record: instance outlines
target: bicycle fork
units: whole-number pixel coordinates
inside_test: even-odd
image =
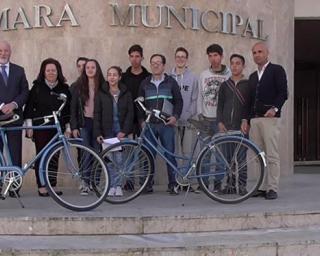
[[[14,185],[16,181],[16,179],[15,175],[8,173],[8,174],[4,176],[6,177],[3,184],[4,186],[2,188],[1,195],[1,199],[4,200],[5,200],[7,196],[12,185]],[[18,195],[15,189],[12,189],[14,190],[10,190],[14,193],[16,199],[17,199],[19,203],[22,208],[25,208],[24,204],[23,204]],[[6,176],[8,175],[9,177],[7,178]]]

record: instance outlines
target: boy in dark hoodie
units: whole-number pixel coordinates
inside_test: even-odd
[[[137,98],[140,85],[143,80],[147,77],[151,75],[148,71],[143,65],[142,67],[143,55],[143,48],[139,45],[136,44],[131,46],[128,51],[129,56],[129,60],[131,64],[131,65],[122,76],[121,82],[125,84],[130,92],[134,101]],[[134,111],[134,125],[133,136],[134,138],[140,134],[140,126],[138,122],[137,113],[138,109],[136,105],[135,104]]]

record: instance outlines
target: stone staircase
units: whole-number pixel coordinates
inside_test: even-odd
[[[57,217],[0,217],[0,255],[26,255],[31,256],[54,255],[170,255],[179,255],[250,256],[291,256],[320,255],[320,212],[302,211],[298,212],[274,213],[228,214],[205,216],[155,216],[133,217],[95,217],[91,216]]]
[[[104,204],[92,212],[78,213],[67,210],[57,205],[49,198],[40,198],[36,196],[35,190],[23,192],[22,198],[26,208],[22,210],[16,200],[10,199],[0,202],[0,255],[12,256],[17,255],[36,256],[61,255],[94,255],[167,256],[171,255],[184,256],[297,256],[320,256],[320,192],[319,181],[320,175],[295,175],[289,179],[282,179],[282,189],[278,200],[269,201],[259,198],[252,198],[242,203],[235,205],[223,205],[208,199],[205,195],[191,193],[182,208],[184,195],[171,196],[164,192],[165,188],[158,188],[154,194],[142,196],[133,201],[123,205],[116,205]]]

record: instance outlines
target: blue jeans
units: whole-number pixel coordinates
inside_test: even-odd
[[[121,186],[122,182],[121,178],[118,173],[120,171],[115,167],[121,166],[123,161],[122,158],[122,152],[116,151],[111,153],[111,157],[112,161],[107,162],[107,165],[110,176],[110,188],[114,188],[117,186]]]
[[[85,124],[84,127],[80,129],[80,136],[83,140],[83,144],[94,149],[98,152],[100,147],[93,135],[93,120],[94,119],[85,117],[84,122],[85,120]],[[89,185],[90,181],[91,167],[92,158],[90,156],[84,155],[79,149],[78,156],[78,161],[79,165],[81,162],[82,166],[82,177],[86,184]]]
[[[160,139],[161,145],[167,150],[172,153],[176,152],[175,151],[175,128],[171,126],[167,126],[163,124],[159,123],[161,124],[150,124],[150,126],[154,134],[157,139]],[[171,166],[167,163],[168,183],[168,187],[176,186],[175,172]],[[151,141],[151,142],[154,145],[158,144],[152,136],[149,130],[147,130],[145,134],[146,138]],[[176,158],[172,156],[167,153],[165,153],[166,158],[175,166],[177,166]],[[146,143],[146,145],[151,151],[155,159],[156,154],[155,150],[151,148],[150,144]],[[150,187],[152,187],[153,183],[153,175],[152,175],[148,185]]]
[[[244,165],[244,162],[246,162],[247,150],[247,148],[243,146],[237,147],[239,145],[233,144],[229,144],[231,145],[226,145],[224,149],[224,155],[229,164],[231,164],[231,170],[232,175],[229,174],[228,181],[227,181],[229,186],[232,187],[236,187],[237,184],[240,187],[246,187],[247,183],[247,165]],[[242,167],[241,170],[237,169],[236,163]],[[237,157],[235,159],[235,152]],[[249,136],[245,136],[246,139]],[[235,183],[238,181],[238,184]],[[237,150],[237,152],[234,151]],[[237,175],[238,177],[235,176]]]
[[[224,178],[225,172],[225,165],[221,156],[219,153],[215,153],[217,154],[214,154],[215,159],[213,160],[215,163],[213,172],[219,174],[214,175],[214,182],[218,184]],[[200,136],[203,138],[210,136],[211,137],[218,132],[218,124],[215,118],[209,119],[204,118],[203,123],[204,128],[205,126],[205,131],[201,131]],[[204,160],[204,164],[208,166],[203,167],[202,175],[203,174],[209,174],[210,172],[210,168],[211,164],[210,153]],[[204,179],[203,177],[204,182],[208,185],[209,181],[209,177],[205,177]],[[205,144],[201,143],[201,149],[205,146],[208,141],[206,141]]]

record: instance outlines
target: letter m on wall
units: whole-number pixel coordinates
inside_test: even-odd
[[[112,21],[111,26],[124,26],[129,25],[127,26],[132,27],[139,26],[136,24],[135,17],[135,13],[137,5],[135,4],[129,4],[128,10],[122,12],[119,7],[118,3],[111,3],[112,11]]]

